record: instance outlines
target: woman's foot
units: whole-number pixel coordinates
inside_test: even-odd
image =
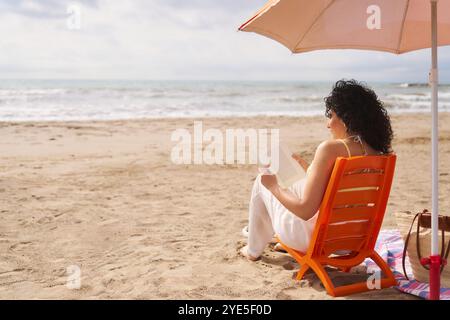
[[[280,243],[276,243],[274,246],[274,251],[280,252],[287,253],[287,252]]]
[[[252,256],[248,253],[248,245],[245,246],[240,249],[240,253],[249,260],[251,261],[255,261],[259,259],[259,257],[256,257],[256,258]]]

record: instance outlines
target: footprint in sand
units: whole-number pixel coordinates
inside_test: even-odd
[[[27,246],[33,242],[30,241],[23,241],[16,243],[10,246],[9,248],[10,250],[14,250],[18,249],[18,248],[23,246]]]
[[[53,217],[49,216],[44,216],[46,217],[43,217],[37,220],[37,223],[40,224],[44,224],[49,223],[53,221]]]

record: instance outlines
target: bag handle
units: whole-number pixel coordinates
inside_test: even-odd
[[[406,272],[406,268],[405,264],[406,254],[408,246],[411,233],[414,223],[418,216],[422,214],[423,213],[419,212],[414,217],[412,222],[405,240],[405,243],[402,256],[402,264],[403,272],[407,280],[410,280]]]
[[[407,280],[409,280],[406,271],[405,263],[406,255],[411,233],[413,227],[416,219],[419,218],[417,223],[416,242],[416,248],[419,260],[420,261],[422,260],[419,237],[420,227],[420,222],[424,214],[431,218],[427,209],[424,209],[423,212],[420,212],[415,215],[412,222],[406,238],[405,240],[405,244],[402,257],[402,264],[403,272]],[[440,255],[441,259],[446,260],[450,252],[450,238],[446,247],[445,245],[445,231],[446,227],[444,225],[441,231],[442,238],[441,236],[441,251]],[[442,264],[440,270],[441,274],[446,264]],[[425,269],[429,270],[428,265],[422,265]],[[447,220],[442,219],[443,224]]]

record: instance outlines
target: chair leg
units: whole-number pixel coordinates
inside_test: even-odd
[[[328,294],[332,296],[336,296],[335,288],[331,280],[323,266],[319,263],[313,260],[308,260],[309,265],[314,271],[323,284]]]
[[[334,286],[329,276],[324,267],[317,261],[307,256],[301,257],[303,258],[296,257],[297,262],[301,265],[301,267],[296,276],[296,280],[301,280],[308,269],[312,268],[324,286],[328,294],[335,297],[338,296],[343,296],[360,292],[365,292],[370,290],[366,281],[337,287]],[[374,251],[368,257],[372,259],[380,268],[384,274],[385,277],[380,282],[382,289],[396,285],[396,281],[394,275],[385,261]],[[350,271],[351,267],[342,267],[340,269],[346,272]],[[290,252],[295,253],[291,249]]]
[[[302,280],[304,275],[309,269],[310,267],[306,263],[302,265],[301,266],[301,267],[297,273],[296,280]]]
[[[384,274],[386,278],[384,278],[388,281],[384,281],[384,286],[382,287],[388,287],[393,286],[397,284],[397,282],[393,273],[387,264],[376,251],[373,251],[370,257],[380,268]]]
[[[279,243],[285,251],[295,259],[298,263],[302,265],[302,263],[304,256],[300,255],[296,250],[294,250],[288,246],[287,246],[281,242],[279,242]]]
[[[333,284],[329,276],[324,267],[317,261],[307,255],[303,255],[280,242],[280,243],[286,250],[301,266],[296,276],[296,280],[300,280],[303,279],[304,275],[310,268],[312,268],[324,286],[328,294],[335,297],[340,296],[347,295],[359,292],[363,292],[371,290],[367,287],[367,282],[356,283],[354,284],[336,287]],[[397,284],[394,275],[385,261],[374,251],[368,256],[380,267],[386,278],[381,279],[381,288],[385,288],[393,286]],[[341,267],[340,269],[345,272],[349,272],[352,267]]]

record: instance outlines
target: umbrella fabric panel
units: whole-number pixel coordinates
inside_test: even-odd
[[[264,35],[278,41],[296,53],[322,49],[364,49],[384,51],[399,53],[430,47],[430,2],[425,0],[326,0],[272,0],[267,3],[255,16],[241,26],[240,30],[251,31]],[[439,0],[438,5],[438,45],[450,44],[450,0]]]

